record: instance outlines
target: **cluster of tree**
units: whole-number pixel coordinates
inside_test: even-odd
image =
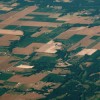
[[[37,70],[35,71],[38,72],[45,70],[51,70],[55,67],[56,61],[56,59],[52,57],[41,57],[41,58],[37,60],[33,60],[30,64],[30,65],[34,65],[35,67],[33,68]]]
[[[99,68],[100,64],[99,62],[95,62],[89,67],[85,67],[87,66],[83,63],[79,64],[79,63],[72,66],[68,68],[71,72],[71,74],[67,75],[66,74],[66,79],[64,83],[58,88],[53,91],[50,95],[48,95],[46,99],[49,100],[55,99],[57,100],[90,100],[90,99],[90,98],[94,98],[95,99],[91,99],[92,100],[99,100],[98,94],[99,90],[99,85],[98,81],[99,77]],[[60,96],[60,99],[59,98]]]

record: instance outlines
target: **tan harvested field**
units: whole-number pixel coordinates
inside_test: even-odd
[[[100,50],[100,42],[98,43],[93,47],[91,48],[96,49]]]
[[[19,48],[17,47],[13,49],[13,54],[17,54],[30,55],[33,51],[33,49],[31,48]]]
[[[8,94],[4,94],[4,95],[0,97],[0,100],[7,100],[5,99],[10,100],[16,100],[16,98],[20,95]]]
[[[19,36],[11,35],[2,35],[4,36],[0,37],[0,41],[7,40],[7,41],[10,40],[19,40],[21,38]]]
[[[82,56],[83,56],[87,54],[87,55],[91,55],[97,51],[97,49],[83,49],[83,50],[76,54]]]
[[[90,39],[92,37],[89,36],[87,36],[80,41],[74,45],[70,48],[67,50],[69,51],[73,50],[78,47],[83,46],[81,47],[86,47],[90,45],[90,44],[94,42],[94,40]]]
[[[96,35],[96,36],[100,36],[100,34],[97,33],[100,33],[100,26],[95,26],[90,28],[85,27],[87,28],[81,30],[77,32],[77,34],[81,34],[93,36]]]
[[[3,56],[3,60],[2,60],[1,60],[0,65],[0,70],[10,70],[16,63],[17,62],[11,63],[9,62],[13,60],[19,60],[17,58],[9,56],[5,56],[4,58]],[[2,57],[1,55],[0,58],[2,59]]]
[[[0,39],[0,46],[9,46],[10,44],[10,42],[8,41],[1,41]]]
[[[52,14],[48,16],[50,17],[48,18],[59,18],[60,14]]]
[[[9,81],[14,82],[19,82],[23,84],[33,83],[37,83],[38,82],[49,74],[45,73],[37,73],[39,74],[35,74],[28,77],[24,77],[20,75],[16,75],[10,78]]]
[[[23,9],[25,10],[20,11],[17,13],[13,15],[7,19],[1,22],[0,24],[0,28],[3,28],[11,24],[12,23],[13,23],[21,18],[22,18],[26,15],[37,9],[37,7],[35,6],[30,6],[30,7]]]
[[[95,35],[98,36],[100,35],[97,33],[100,33],[100,26],[96,26],[91,28],[85,27],[75,27],[71,28],[68,30],[62,33],[55,38],[62,39],[67,39],[71,37],[72,35],[77,34],[90,36],[90,37]]]
[[[62,33],[56,37],[54,38],[61,39],[67,39],[71,37],[72,35],[73,37],[74,32],[70,32],[70,29]]]
[[[42,98],[46,97],[42,95],[34,92],[35,93],[29,93],[24,95],[22,94],[18,95],[20,94],[4,94],[4,95],[0,97],[0,100],[7,100],[5,99],[10,100],[34,100],[32,99],[37,100],[41,98]]]
[[[9,12],[5,14],[0,15],[0,19],[3,20],[5,20],[10,17],[17,13],[17,11],[13,11]]]
[[[60,68],[56,68],[54,69],[53,69],[51,73],[58,74],[63,70]]]
[[[23,31],[17,30],[12,30],[4,29],[0,29],[0,34],[7,35],[23,35],[24,34]]]
[[[48,82],[44,82],[40,81],[34,84],[32,84],[32,87],[35,89],[40,90],[45,86],[51,86],[55,84],[56,83]]]
[[[76,0],[49,0],[50,4],[45,0],[8,0],[11,2],[4,2],[7,0],[0,0],[0,59],[0,100],[40,100],[45,99],[56,100],[62,100],[66,98],[73,99],[71,100],[82,98],[82,94],[83,95],[78,87],[83,79],[86,78],[87,82],[84,86],[86,91],[84,92],[89,92],[86,96],[87,100],[88,99],[98,98],[98,87],[99,85],[98,76],[100,73],[98,71],[100,56],[99,58],[100,44],[100,31],[99,20],[100,18],[98,12],[99,12],[97,2],[97,0],[86,0],[82,2],[81,0],[78,2],[73,2]],[[93,85],[88,86],[89,81],[95,85],[91,86]],[[96,90],[91,91],[87,91],[93,88]],[[87,73],[84,73],[85,69],[88,70]],[[88,77],[83,76],[88,73]],[[89,96],[88,94],[93,94],[93,95]],[[95,92],[95,97],[94,94]]]
[[[11,23],[11,25],[15,25],[28,26],[33,26],[42,27],[40,26],[45,27],[57,27],[62,25],[62,23],[58,23],[54,22],[56,23],[52,22],[44,22],[30,21],[17,21],[13,23]]]
[[[98,33],[100,33],[100,26],[96,26],[91,28],[85,27],[75,27],[71,28],[68,30],[62,33],[58,36],[55,38],[62,39],[67,39],[76,34],[83,35],[87,35],[87,36],[77,43],[68,49],[68,51],[70,51],[80,46],[87,47],[88,46],[96,40],[89,39],[91,38],[91,37],[95,35],[96,36],[100,36]],[[95,47],[98,48],[99,48],[99,44]]]
[[[23,100],[33,100],[31,99],[37,100],[41,98],[44,98],[45,96],[41,94],[34,92],[33,93],[29,93],[25,95],[22,95],[18,96],[18,99],[21,100],[19,99]]]
[[[32,53],[34,53],[32,52],[38,49],[45,44],[43,43],[33,43],[24,48],[21,48],[17,47],[13,49],[13,53],[16,54],[31,55],[30,54]]]
[[[51,32],[52,30],[47,29],[49,28],[42,28],[39,32],[35,32],[37,33],[31,35],[31,37],[37,37],[45,33]]]
[[[5,7],[0,8],[0,10],[5,11],[9,11],[13,9],[13,7],[9,7],[3,6]]]
[[[11,57],[7,56],[0,56],[0,63],[4,62],[5,61]]]
[[[62,17],[60,17],[56,20],[66,21],[68,23],[73,24],[77,23],[84,24],[89,24],[93,23],[93,19],[89,17],[85,17],[77,16],[70,16],[66,15]]]
[[[9,46],[10,44],[10,40],[14,40],[12,41],[16,40],[19,40],[21,38],[19,36],[9,35],[2,35],[4,36],[0,37],[0,46]]]
[[[50,41],[41,47],[37,50],[36,51],[36,52],[45,53],[49,53],[50,54],[51,53],[52,54],[57,52],[55,44],[55,42],[51,40],[52,41]]]

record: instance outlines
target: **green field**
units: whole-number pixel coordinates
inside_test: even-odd
[[[7,92],[9,90],[5,88],[0,88],[0,96],[1,96]]]
[[[65,76],[61,76],[56,74],[50,74],[43,79],[42,80],[42,81],[47,82],[52,82],[56,83],[63,82],[65,80]]]
[[[13,74],[0,72],[0,80],[7,80],[13,76]]]

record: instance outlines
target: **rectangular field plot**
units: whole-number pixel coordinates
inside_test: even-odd
[[[35,21],[48,22],[56,22],[60,23],[58,22],[62,23],[65,21],[60,21],[55,19],[57,18],[49,18],[53,16],[48,17],[50,16],[46,15],[38,15],[31,14],[27,15],[27,16],[20,19],[20,20],[25,21]],[[27,17],[27,18],[26,19],[26,17]]]
[[[55,41],[61,42],[66,45],[68,45],[68,49],[69,48],[73,45],[77,43],[81,40],[87,36],[85,35],[80,35],[76,34],[72,36],[66,40],[64,39],[55,39]]]
[[[27,26],[15,25],[10,25],[6,27],[5,28],[5,29],[16,30],[20,30],[24,32],[24,36],[25,35],[29,34],[30,35],[38,31],[40,27],[31,26]]]

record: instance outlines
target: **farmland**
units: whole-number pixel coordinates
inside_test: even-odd
[[[12,100],[99,100],[100,98],[100,88],[99,90],[100,84],[100,4],[99,0],[0,0],[0,100],[7,100],[5,99]]]

